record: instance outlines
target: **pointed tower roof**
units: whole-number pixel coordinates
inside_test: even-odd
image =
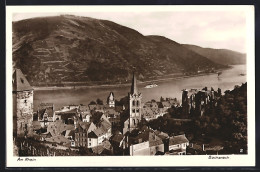
[[[22,72],[20,69],[15,69],[14,73],[13,74],[12,79],[13,91],[20,91],[33,90],[33,89]]]
[[[134,73],[133,71],[133,75],[132,82],[131,89],[130,93],[133,94],[137,94],[138,92],[137,87],[137,83],[136,78]]]
[[[108,96],[109,100],[114,100],[114,96],[113,92],[110,92],[109,97]]]

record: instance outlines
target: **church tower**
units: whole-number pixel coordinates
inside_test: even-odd
[[[115,107],[115,100],[113,92],[110,92],[110,93],[107,99],[107,103],[109,107]]]
[[[130,128],[130,133],[133,129],[137,128],[138,123],[141,121],[141,104],[142,94],[138,92],[137,85],[136,77],[135,76],[133,72],[133,76],[131,88],[129,95],[129,104],[130,116],[129,120]]]
[[[13,127],[14,135],[21,137],[31,133],[32,131],[33,111],[33,88],[32,88],[20,69],[15,69],[12,78],[13,92],[12,90],[13,100]]]

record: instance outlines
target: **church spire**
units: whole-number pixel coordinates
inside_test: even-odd
[[[136,78],[134,72],[133,73],[133,78],[132,79],[131,92],[129,93],[133,94],[137,94],[138,92],[137,87],[137,83]]]

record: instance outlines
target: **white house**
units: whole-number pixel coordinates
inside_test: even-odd
[[[181,135],[175,136],[169,138],[169,150],[170,154],[177,155],[186,155],[186,149],[189,144],[189,142],[185,135],[185,134]]]

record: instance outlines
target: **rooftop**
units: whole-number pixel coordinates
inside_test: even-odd
[[[189,142],[189,141],[186,137],[185,135],[177,135],[179,136],[174,136],[169,138],[169,145],[175,145]]]
[[[12,77],[13,80],[12,81],[13,85],[12,83],[13,87],[13,91],[26,91],[33,90],[33,89],[24,75],[20,69],[15,69],[15,70]]]

